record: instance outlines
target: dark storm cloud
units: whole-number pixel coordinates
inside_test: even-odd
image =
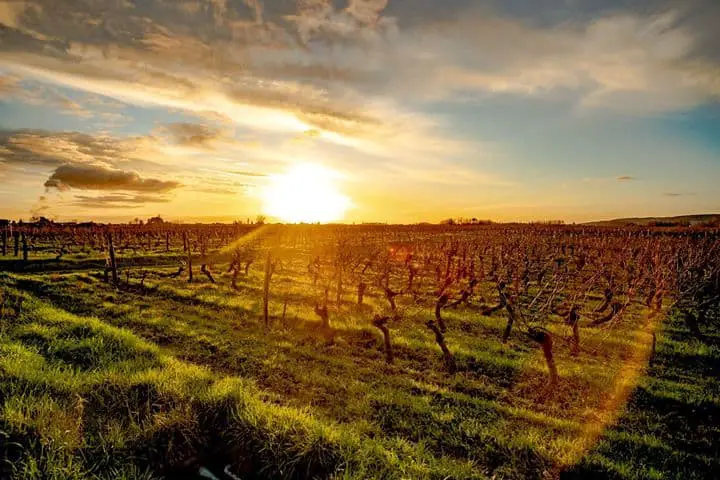
[[[179,182],[147,178],[143,178],[136,172],[116,170],[96,165],[76,165],[66,164],[57,168],[47,180],[44,185],[48,189],[54,188],[62,191],[71,189],[90,190],[118,190],[161,193],[170,191],[180,186]]]

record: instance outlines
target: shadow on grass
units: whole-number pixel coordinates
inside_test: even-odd
[[[70,260],[66,259],[57,260],[53,258],[49,258],[35,259],[31,258],[27,260],[17,259],[0,259],[0,271],[4,271],[18,273],[52,273],[102,269],[106,266],[104,259],[100,258],[74,259]],[[138,256],[130,258],[118,258],[118,268],[137,267],[141,267],[176,266],[184,257],[179,255],[167,254],[165,255],[158,255]]]
[[[12,426],[4,420],[0,419],[0,478],[4,479],[11,478],[13,471],[13,465],[22,460],[23,456],[28,455],[38,455],[38,445],[36,440],[39,436],[38,432],[33,428],[26,428],[24,432],[15,431]]]
[[[605,432],[597,445],[576,465],[561,474],[560,479],[603,479],[607,478],[628,479],[660,478],[695,479],[720,478],[720,461],[717,456],[717,449],[720,444],[720,388],[716,379],[720,368],[720,350],[716,347],[720,334],[718,329],[708,330],[706,342],[700,342],[684,329],[680,320],[674,316],[666,325],[658,341],[658,349],[643,380],[631,397],[617,425]]]

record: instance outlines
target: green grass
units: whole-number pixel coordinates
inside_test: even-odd
[[[4,309],[0,342],[0,383],[2,447],[4,473],[21,478],[152,478],[153,473],[170,475],[187,470],[187,463],[215,466],[231,461],[240,471],[266,477],[308,478],[312,476],[325,477],[336,471],[352,477],[365,478],[369,469],[395,476],[408,475],[435,479],[441,472],[454,472],[458,478],[473,474],[468,463],[426,455],[420,448],[397,441],[371,441],[340,425],[316,420],[304,410],[280,406],[268,401],[250,380],[214,374],[210,369],[180,361],[126,330],[110,326],[95,318],[75,316],[14,289],[4,289],[6,304],[23,302],[19,309]]]
[[[556,476],[583,453],[577,446],[617,380],[618,370],[640,343],[645,311],[636,306],[626,320],[610,329],[582,329],[582,353],[577,359],[570,356],[569,329],[559,321],[551,324],[562,384],[549,391],[546,370],[539,347],[518,333],[505,346],[499,340],[506,321],[502,312],[484,318],[471,309],[447,310],[447,342],[457,359],[458,371],[454,376],[445,371],[437,345],[423,324],[433,312],[406,299],[399,301],[404,318],[391,324],[396,364],[386,365],[379,333],[368,324],[373,312],[385,309],[385,300],[369,291],[365,307],[354,306],[349,286],[344,303],[331,311],[331,323],[337,332],[334,344],[328,344],[312,311],[313,291],[299,264],[287,266],[273,279],[270,330],[260,322],[261,277],[254,271],[233,290],[221,264],[216,266],[217,285],[201,277],[191,285],[184,279],[153,279],[116,289],[102,282],[95,267],[68,262],[68,269],[0,274],[5,306],[0,324],[0,431],[5,472],[19,478],[144,478],[184,476],[204,465],[219,473],[227,463],[243,478],[542,478]],[[635,425],[622,437],[612,437],[612,430],[578,467],[586,472],[626,472],[627,479],[644,470],[630,459],[613,457],[601,450],[606,443],[636,442],[654,448],[669,443],[655,431],[645,432]],[[708,367],[693,377],[679,364],[672,388],[657,383],[656,392],[673,391],[682,397],[710,375]],[[677,338],[675,347],[694,359],[696,344]],[[289,298],[285,319],[281,317],[283,298]],[[657,362],[668,345],[663,335]],[[153,268],[158,272],[171,272],[170,266]],[[715,437],[699,432],[705,442]],[[718,351],[705,347],[711,358]]]
[[[648,370],[628,402],[617,424],[606,432],[592,451],[575,467],[562,476],[567,479],[608,478],[631,479],[697,479],[720,478],[720,462],[717,451],[720,440],[720,382],[717,377],[720,370],[720,332],[717,328],[706,331],[704,343],[691,336],[679,317],[671,317],[658,336],[657,352]]]

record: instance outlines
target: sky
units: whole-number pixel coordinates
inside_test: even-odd
[[[232,221],[292,207],[293,214],[333,203],[339,221],[410,223],[460,217],[505,221],[558,220],[577,222],[610,218],[720,212],[720,3],[714,0],[493,0],[27,0],[0,1],[0,218],[43,216],[59,220],[125,221],[157,215],[176,221]]]

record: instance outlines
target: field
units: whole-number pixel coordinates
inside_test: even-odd
[[[720,463],[713,455],[719,440],[720,390],[715,374],[720,358],[717,305],[719,235],[714,230],[523,226],[424,227],[241,225],[65,228],[33,227],[6,236],[6,255],[0,259],[0,435],[3,478],[197,478],[202,468],[219,478],[541,478],[706,478],[720,475]]]

